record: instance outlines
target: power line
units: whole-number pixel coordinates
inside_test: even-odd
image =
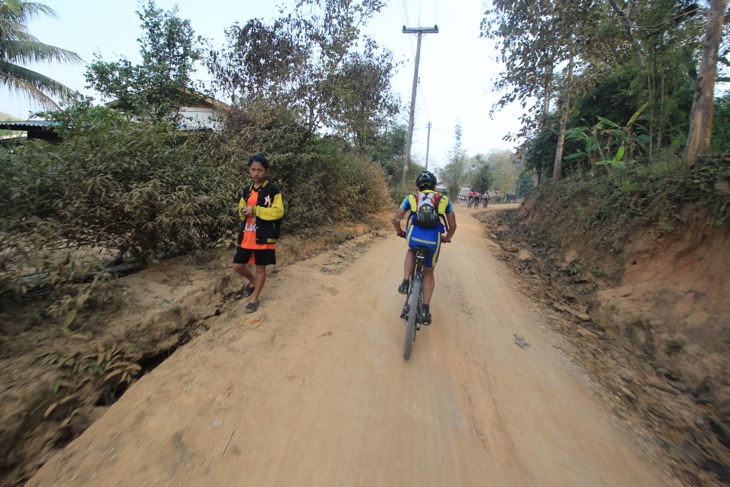
[[[403,13],[402,18],[405,22],[405,24],[410,24],[409,20],[407,4],[407,0],[402,0],[402,4],[403,8],[402,13]]]

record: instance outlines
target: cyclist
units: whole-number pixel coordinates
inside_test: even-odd
[[[452,204],[446,195],[441,195],[434,191],[437,181],[435,175],[428,171],[422,171],[416,179],[417,192],[410,195],[405,198],[391,220],[398,236],[407,238],[408,248],[404,262],[404,278],[397,291],[402,294],[407,294],[410,280],[415,268],[415,254],[413,249],[417,247],[427,247],[431,250],[424,263],[423,290],[423,314],[420,318],[423,325],[431,324],[430,302],[435,286],[435,280],[433,271],[438,259],[441,242],[450,242],[457,228],[455,215]],[[438,214],[438,223],[434,226],[425,226],[419,222],[418,208],[421,208],[424,201],[434,203]],[[411,212],[409,217],[406,232],[401,228],[401,221],[409,210]],[[448,224],[444,227],[443,216]]]

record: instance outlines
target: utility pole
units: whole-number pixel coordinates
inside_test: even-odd
[[[407,28],[403,25],[402,32],[405,34],[417,33],[417,47],[414,74],[409,119],[406,153],[406,157],[403,170],[402,184],[406,187],[408,179],[408,173],[411,156],[411,149],[413,130],[415,103],[418,80],[418,73],[420,57],[421,41],[423,34],[430,33],[438,33],[438,28],[435,24],[433,28]]]
[[[427,133],[427,139],[426,158],[425,169],[428,170],[429,155],[430,135],[431,124],[430,121],[427,125],[428,132]]]

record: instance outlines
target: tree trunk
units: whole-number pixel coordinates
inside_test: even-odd
[[[727,0],[711,0],[708,16],[697,83],[690,116],[690,128],[685,153],[685,161],[688,167],[694,167],[697,163],[699,156],[709,154],[711,147],[712,121],[714,108],[714,85],[717,72],[718,50],[720,41],[722,37],[722,31]]]
[[[553,172],[553,180],[558,182],[561,178],[562,172],[562,162],[565,138],[565,133],[567,129],[568,120],[570,108],[574,59],[572,44],[572,35],[570,40],[571,44],[569,54],[568,72],[565,91],[565,96],[563,104],[555,158]]]

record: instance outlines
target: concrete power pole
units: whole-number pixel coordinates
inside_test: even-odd
[[[403,25],[402,32],[405,34],[417,33],[417,47],[411,100],[407,138],[406,157],[403,170],[402,184],[406,187],[408,180],[408,173],[411,156],[411,150],[413,130],[415,103],[418,80],[418,72],[420,57],[421,40],[424,33],[438,33],[438,28],[435,24],[433,28],[407,28]]]
[[[427,139],[426,158],[425,169],[428,170],[429,155],[430,135],[431,124],[430,121],[427,125],[428,132],[427,133]]]

